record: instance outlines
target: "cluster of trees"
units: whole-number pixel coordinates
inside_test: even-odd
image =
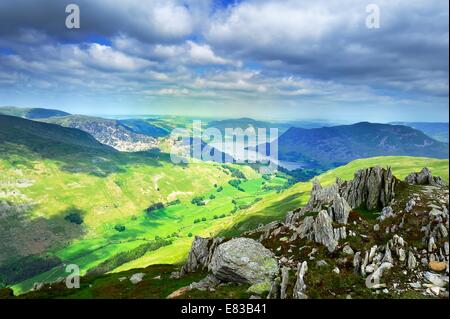
[[[121,232],[125,231],[126,229],[126,227],[124,225],[118,224],[116,225],[114,226],[116,227],[114,227],[116,231]]]
[[[204,206],[205,204],[204,197],[202,196],[196,196],[198,197],[194,197],[191,201],[192,204],[199,206]]]
[[[80,213],[78,212],[72,212],[68,214],[67,214],[64,219],[72,223],[79,225],[83,223],[83,219]]]
[[[228,165],[222,165],[223,168],[227,170],[232,174],[230,175],[236,178],[241,179],[242,179],[246,180],[246,176],[239,170],[235,168]]]
[[[154,212],[152,211],[158,210],[164,208],[164,204],[160,202],[153,204],[146,209],[146,212],[149,213]]]
[[[240,186],[241,182],[239,179],[234,179],[227,182],[233,187],[239,190],[240,191],[245,192],[245,190]]]
[[[47,271],[61,264],[62,262],[58,257],[48,254],[44,255],[35,255],[27,256],[17,260],[12,261],[4,265],[0,266],[0,287],[10,285],[15,283],[20,282],[26,279]]]

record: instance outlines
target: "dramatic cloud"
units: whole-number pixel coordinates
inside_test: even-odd
[[[254,114],[284,110],[298,110],[299,117],[314,105],[315,110],[335,108],[336,112],[353,107],[361,117],[375,109],[385,110],[386,121],[399,118],[405,107],[409,107],[412,115],[418,118],[425,114],[432,120],[448,115],[448,2],[439,0],[395,1],[382,0],[374,2],[380,7],[380,29],[366,28],[366,5],[374,1],[344,0],[340,1],[260,0],[233,1],[185,0],[77,0],[81,13],[81,29],[69,30],[65,28],[65,2],[50,0],[1,0],[0,5],[0,100],[0,104],[32,103],[39,106],[68,107],[73,111],[82,100],[84,107],[104,109],[114,104],[119,113],[133,112],[135,108],[141,110],[147,105],[158,108],[202,107],[202,112],[216,113],[218,104],[243,115],[251,109]]]

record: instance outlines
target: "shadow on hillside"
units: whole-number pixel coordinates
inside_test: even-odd
[[[33,217],[31,211],[25,212],[17,212],[13,211],[14,207],[12,205],[10,210],[0,216],[0,249],[1,253],[0,266],[0,280],[2,276],[12,283],[20,282],[37,274],[47,271],[46,266],[50,269],[54,267],[56,258],[56,263],[60,262],[58,258],[48,253],[62,248],[68,245],[74,240],[83,237],[85,233],[85,227],[81,224],[72,223],[65,218],[68,214],[66,210],[49,217]],[[86,213],[78,209],[77,212],[81,214]],[[75,208],[71,208],[72,213]]]
[[[110,149],[94,149],[71,145],[30,145],[6,143],[0,140],[0,159],[4,159],[14,166],[21,165],[32,168],[32,161],[49,160],[56,162],[63,171],[73,173],[83,173],[99,177],[106,177],[111,174],[125,172],[128,166],[139,165],[144,165],[157,167],[165,164],[171,163],[170,155],[155,150],[151,151],[132,153],[125,153]]]

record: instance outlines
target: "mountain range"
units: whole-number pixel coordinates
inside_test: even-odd
[[[421,131],[433,138],[439,141],[449,143],[449,122],[392,122],[388,124],[399,125],[403,125],[408,126]]]
[[[394,155],[399,156],[419,156],[439,158],[448,158],[448,144],[434,140],[422,132],[407,126],[363,122],[350,125],[345,125],[310,129],[296,128],[291,128],[278,139],[279,160],[301,162],[306,166],[327,168],[340,166],[358,158],[363,158]]]

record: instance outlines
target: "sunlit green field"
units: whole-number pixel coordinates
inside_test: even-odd
[[[311,187],[311,182],[299,183],[280,192],[265,189],[264,185],[283,186],[287,179],[273,176],[268,182],[248,166],[237,166],[248,178],[240,184],[243,191],[233,187],[227,183],[233,177],[221,165],[212,163],[193,163],[183,167],[165,163],[160,166],[130,166],[126,170],[103,177],[61,172],[50,163],[40,163],[25,174],[36,180],[32,186],[19,190],[27,197],[40,199],[42,204],[32,214],[38,216],[49,216],[74,206],[84,211],[83,235],[73,239],[61,248],[48,248],[67,264],[79,264],[83,273],[97,266],[102,262],[121,252],[129,251],[156,238],[169,238],[172,244],[148,252],[141,257],[123,264],[112,270],[114,272],[143,267],[153,264],[180,264],[186,257],[194,236],[212,236],[216,235],[235,236],[260,224],[284,218],[287,212],[306,204]],[[411,172],[428,166],[436,174],[448,181],[448,160],[405,157],[380,157],[358,160],[318,176],[324,185],[330,184],[338,177],[349,180],[356,170],[376,165],[391,166],[396,176],[401,179]],[[16,293],[21,293],[31,288],[34,282],[55,280],[65,275],[64,268],[60,266],[13,286]],[[168,203],[177,199],[181,201],[150,212],[144,211],[150,204],[158,202]],[[191,199],[196,196],[202,196],[207,204],[200,206],[191,203]],[[114,227],[119,224],[125,226],[125,230],[119,233]],[[216,191],[222,185],[222,191]]]
[[[284,191],[280,194],[270,194],[250,208],[239,212],[230,219],[226,229],[220,234],[230,236],[237,235],[248,229],[256,227],[261,223],[265,223],[284,218],[287,212],[304,205],[307,203],[312,185],[311,182],[301,182]],[[449,161],[440,159],[397,156],[390,157],[379,157],[356,160],[348,164],[326,172],[317,177],[321,181],[322,185],[330,185],[339,177],[344,180],[351,180],[357,170],[374,166],[391,167],[395,176],[400,179],[404,179],[409,173],[419,171],[424,167],[428,167],[434,175],[441,176],[447,183],[449,180]]]
[[[228,218],[241,208],[253,204],[258,198],[275,191],[263,189],[263,185],[282,186],[288,181],[284,178],[274,177],[268,182],[258,173],[249,167],[235,165],[246,177],[239,186],[243,189],[239,190],[226,183],[234,177],[221,165],[213,163],[191,163],[185,166],[180,166],[164,163],[157,165],[137,165],[128,167],[122,172],[114,173],[104,177],[96,177],[91,175],[67,173],[60,170],[58,166],[50,162],[40,162],[30,168],[22,168],[20,176],[25,175],[33,180],[33,185],[20,189],[21,194],[27,198],[37,199],[41,202],[28,217],[31,225],[33,218],[47,218],[48,222],[63,230],[68,223],[64,218],[64,214],[74,208],[81,212],[84,224],[69,226],[82,229],[83,233],[63,243],[48,243],[47,251],[52,252],[67,264],[78,264],[84,273],[120,252],[129,251],[141,245],[159,238],[169,238],[173,244],[157,250],[158,256],[167,250],[165,262],[173,262],[182,261],[191,241],[196,234],[211,235],[222,229],[223,220]],[[32,287],[34,282],[54,280],[64,275],[64,269],[60,266],[45,273],[14,286],[15,291],[19,293]],[[190,202],[192,198],[200,195],[205,198],[205,206],[198,206]],[[159,202],[167,205],[163,209],[147,212],[146,207]],[[116,224],[124,226],[125,230],[120,232],[115,229]],[[14,174],[10,172],[7,176],[11,178]],[[3,169],[8,169],[4,164]]]

